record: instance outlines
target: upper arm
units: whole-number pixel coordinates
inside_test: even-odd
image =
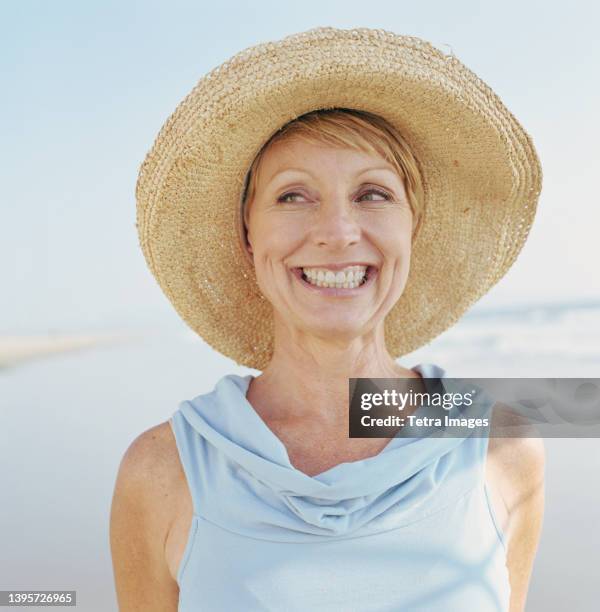
[[[169,572],[165,556],[165,544],[171,521],[169,498],[172,486],[168,472],[169,468],[165,456],[164,423],[144,432],[130,444],[120,463],[112,501],[110,520],[110,543],[119,612],[177,612],[179,588]]]
[[[536,429],[524,422],[520,416],[513,417],[504,415],[504,427],[517,427],[518,437],[495,437],[490,440],[490,459],[494,462],[495,480],[508,517],[507,532],[507,564],[511,587],[510,612],[520,612],[525,609],[528,588],[541,533],[544,510],[544,487],[545,453],[543,439],[536,435]],[[502,428],[497,428],[495,434],[499,433]]]

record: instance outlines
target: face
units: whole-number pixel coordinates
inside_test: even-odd
[[[413,217],[402,180],[391,165],[378,155],[371,155],[348,148],[338,148],[289,139],[272,145],[264,154],[257,178],[255,194],[248,210],[248,240],[260,289],[273,306],[277,322],[305,333],[331,339],[349,340],[382,325],[385,317],[403,292],[409,271]]]

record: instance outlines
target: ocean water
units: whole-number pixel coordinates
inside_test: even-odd
[[[211,389],[218,378],[227,373],[252,373],[214,352],[179,322],[166,328],[144,330],[136,339],[101,347],[54,355],[0,371],[1,416],[0,447],[2,506],[0,517],[0,589],[44,589],[77,590],[78,609],[93,612],[117,611],[109,546],[108,525],[112,493],[119,462],[128,445],[140,432],[169,418],[180,401]],[[399,360],[408,368],[422,362],[433,362],[445,368],[448,376],[493,377],[600,377],[600,304],[589,303],[472,313],[427,346]],[[543,532],[533,572],[527,611],[596,611],[600,557],[600,491],[597,485],[600,472],[600,442],[596,439],[548,439],[546,443],[546,507]]]

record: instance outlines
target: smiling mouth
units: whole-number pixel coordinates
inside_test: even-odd
[[[292,272],[304,286],[320,293],[335,295],[351,295],[361,292],[366,287],[372,283],[377,273],[377,267],[368,265],[353,265],[345,268],[339,271],[334,271],[323,268],[313,268],[299,267],[290,269]]]

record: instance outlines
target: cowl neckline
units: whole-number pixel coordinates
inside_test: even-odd
[[[298,475],[297,479],[302,489],[306,488],[313,490],[309,483],[314,480],[327,484],[332,489],[335,482],[337,488],[346,475],[356,479],[356,465],[363,471],[373,470],[372,464],[381,463],[380,457],[396,448],[410,443],[414,439],[407,438],[405,434],[409,430],[408,426],[403,427],[398,434],[390,438],[387,444],[375,455],[358,460],[342,462],[315,475],[309,475],[295,467],[292,463],[285,445],[266,423],[247,399],[248,389],[255,376],[251,375],[242,376],[229,375],[223,378],[230,380],[239,390],[240,410],[248,416],[248,427],[240,431],[239,441],[244,440],[246,444],[250,443],[249,437],[255,438],[256,428],[260,430],[262,436],[272,442],[272,448],[271,459],[276,459],[278,464],[283,466]],[[440,379],[445,376],[445,370],[435,364],[419,364],[411,369],[421,375],[427,391],[432,392],[431,378]],[[420,406],[412,413],[418,417],[425,410],[426,406]],[[321,487],[315,487],[319,491],[328,490]],[[348,473],[340,477],[338,472]],[[232,389],[233,393],[237,393],[236,389]]]
[[[193,428],[230,461],[280,495],[325,503],[376,496],[389,489],[409,481],[462,444],[466,437],[408,437],[397,434],[378,454],[359,460],[340,463],[316,475],[310,476],[293,466],[285,446],[256,412],[246,397],[253,375],[242,376],[229,374],[220,379],[212,392],[182,403],[180,409]],[[440,379],[444,392],[452,392],[445,377],[445,370],[434,364],[420,364],[412,368],[423,377],[426,388],[430,388],[430,378]],[[432,486],[443,476],[443,469],[426,474]]]

